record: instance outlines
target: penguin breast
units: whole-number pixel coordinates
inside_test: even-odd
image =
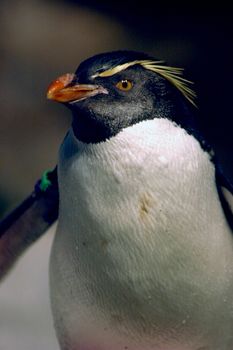
[[[233,242],[219,202],[215,184],[215,170],[207,153],[202,150],[197,140],[177,125],[166,119],[155,119],[141,122],[125,129],[107,141],[96,144],[85,144],[77,140],[71,130],[60,149],[59,173],[60,212],[58,228],[51,256],[51,284],[52,306],[57,329],[62,329],[60,339],[66,338],[78,344],[93,335],[93,344],[107,341],[106,349],[118,349],[118,345],[127,341],[135,349],[196,349],[207,344],[206,349],[231,349],[226,346],[214,347],[224,336],[232,344],[232,335],[229,329],[233,324],[233,317],[226,305],[232,301],[233,283],[229,281],[229,273],[232,277],[233,255]],[[219,328],[221,316],[228,320]]]

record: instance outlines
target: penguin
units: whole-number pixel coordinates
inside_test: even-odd
[[[50,272],[51,302],[56,332],[62,350],[233,350],[233,283],[232,188],[218,167],[212,149],[201,134],[194,116],[195,95],[180,69],[168,66],[144,53],[128,51],[117,51],[97,55],[82,62],[74,74],[65,74],[50,84],[47,98],[62,103],[70,109],[73,115],[72,124],[60,148],[58,161],[59,217],[57,230],[51,253]]]
[[[16,249],[16,257],[42,234],[58,216],[58,223],[50,260],[50,284],[51,304],[58,341],[62,350],[233,350],[233,187],[219,165],[212,148],[202,134],[197,123],[195,94],[179,68],[167,66],[163,62],[144,53],[131,51],[115,51],[96,55],[81,63],[75,73],[62,75],[50,84],[47,94],[48,99],[64,104],[73,114],[72,124],[60,148],[57,168],[52,172],[51,183],[42,195],[41,180],[32,200],[28,201],[0,225],[0,248],[10,245],[11,239],[5,240],[19,230],[20,238],[12,247],[17,247],[28,221],[27,236],[31,237],[30,243],[21,242],[20,249]],[[11,257],[3,255],[2,261],[8,267]]]

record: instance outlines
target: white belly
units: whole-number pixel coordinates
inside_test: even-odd
[[[61,149],[59,167],[60,205],[59,223],[51,257],[51,298],[55,324],[62,349],[71,350],[218,350],[233,350],[233,240],[220,205],[215,185],[214,167],[195,139],[168,120],[157,119],[138,124],[124,130],[109,141],[95,145],[85,145],[77,141],[71,131],[65,140]]]

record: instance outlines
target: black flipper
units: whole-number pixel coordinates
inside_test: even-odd
[[[220,200],[226,217],[230,227],[232,227],[231,228],[233,232],[233,186],[230,182],[225,176],[220,168],[217,168],[216,173],[216,182]]]
[[[57,167],[52,172],[46,172],[44,176],[37,183],[34,190],[29,197],[28,197],[14,210],[4,219],[0,223],[0,280],[4,277],[23,252],[33,243],[57,220],[58,214],[58,207],[59,199],[57,177]]]

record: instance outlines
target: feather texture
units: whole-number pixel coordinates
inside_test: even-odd
[[[108,77],[116,74],[128,68],[137,64],[148,70],[150,70],[158,74],[167,80],[180,91],[185,98],[192,104],[196,107],[195,101],[196,97],[196,93],[191,89],[189,85],[194,83],[183,77],[183,69],[175,67],[167,66],[163,64],[163,61],[145,60],[136,60],[134,61],[128,62],[98,73],[92,76],[93,78],[100,77]]]

